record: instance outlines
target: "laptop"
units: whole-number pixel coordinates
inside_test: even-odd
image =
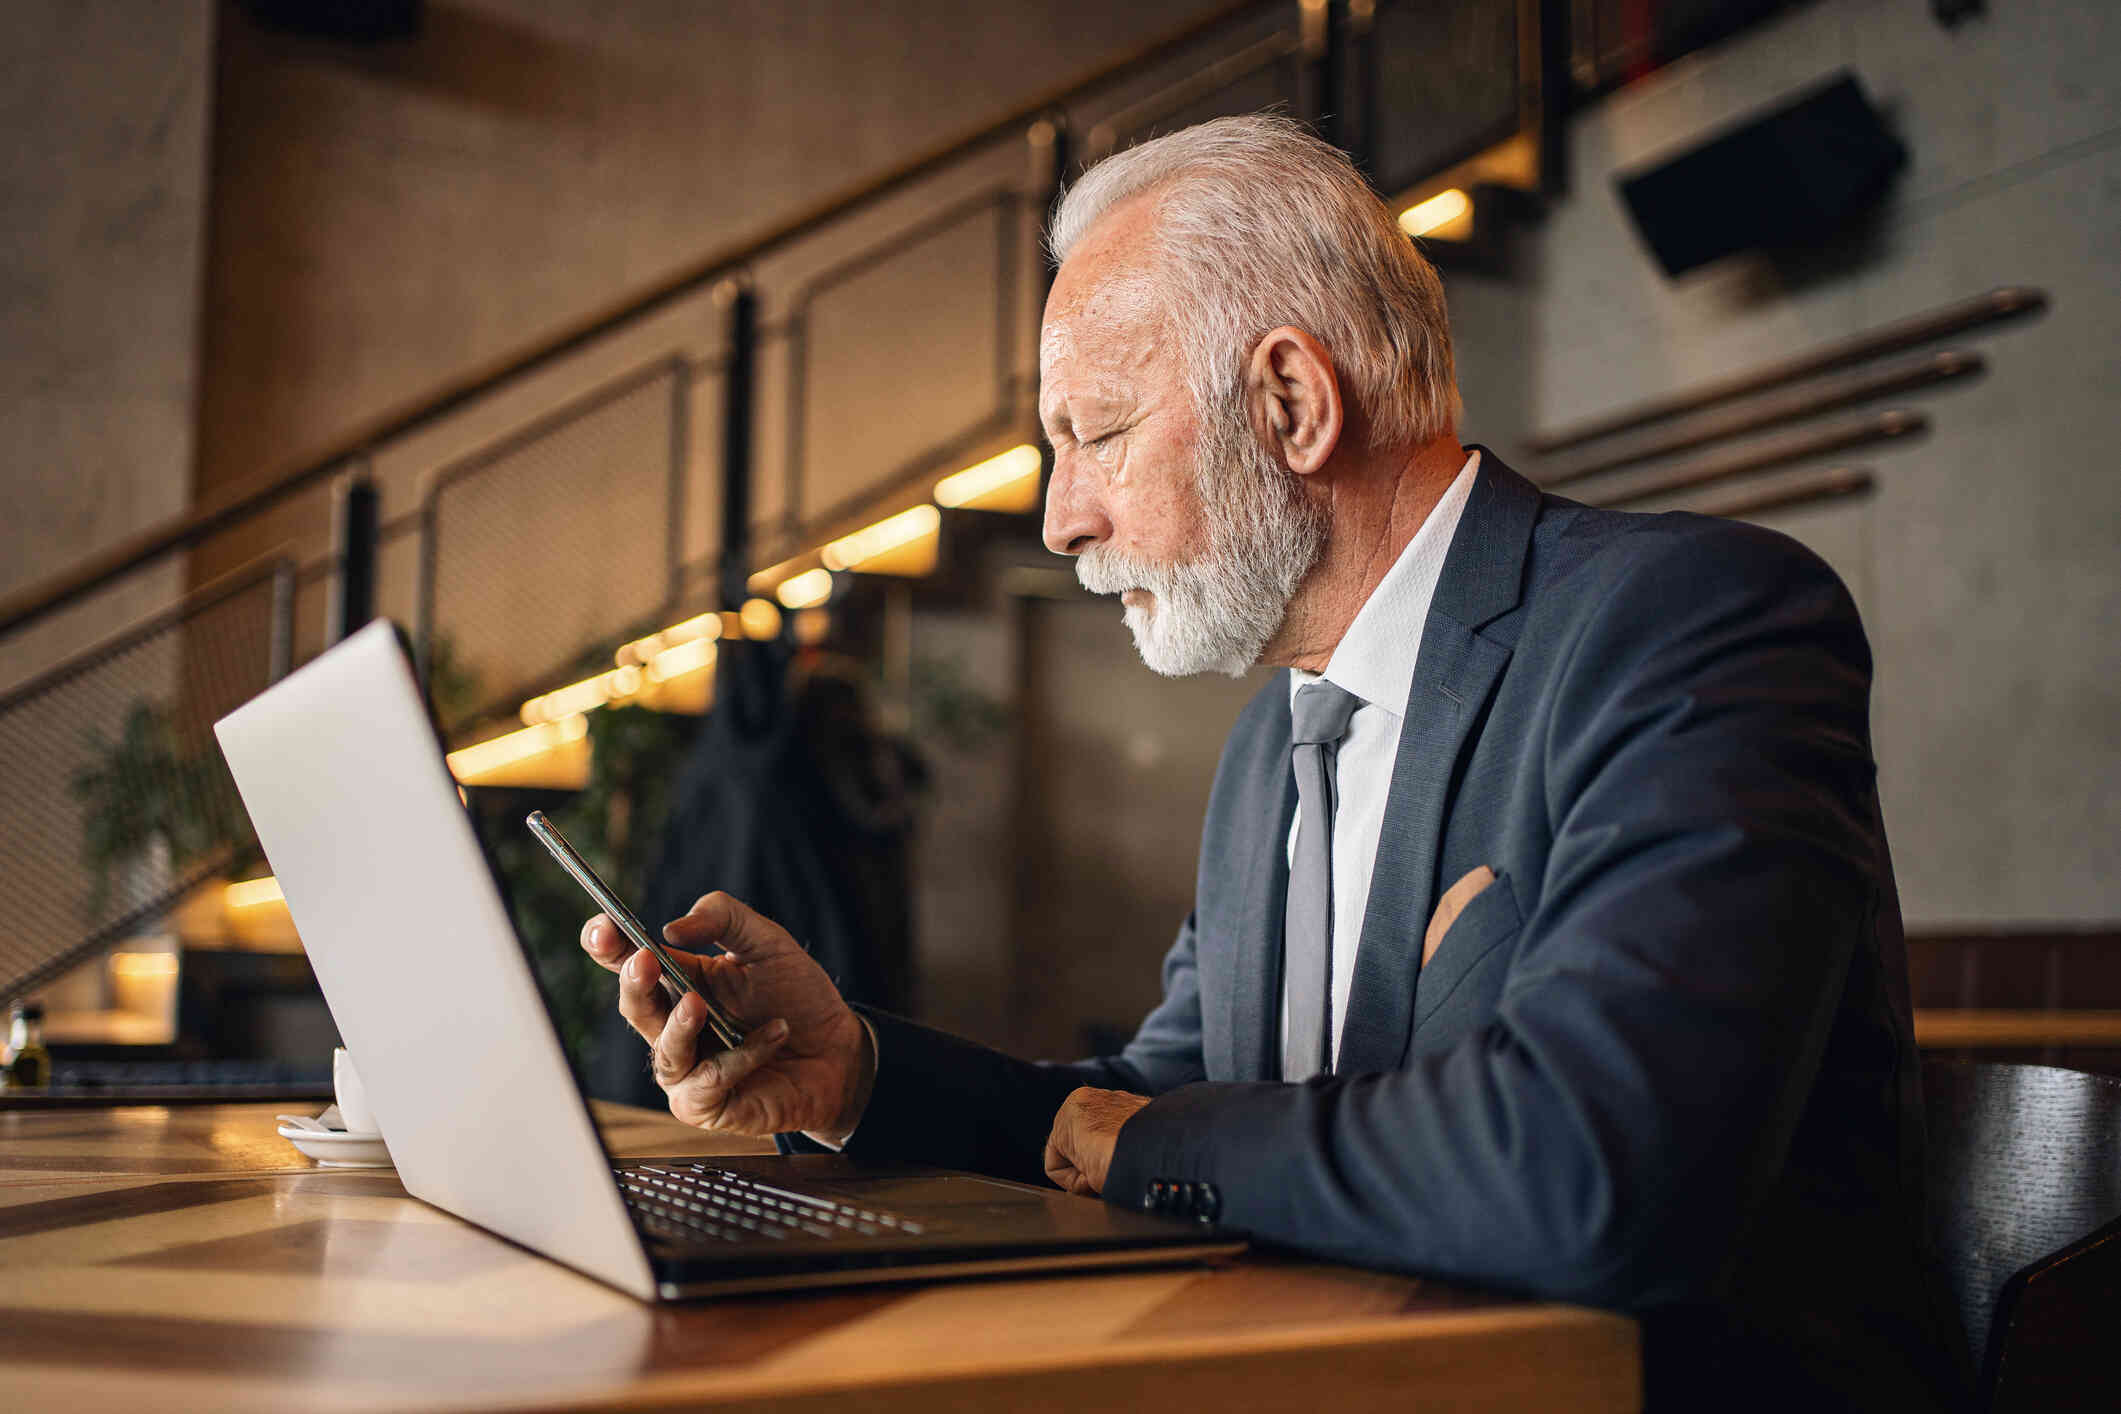
[[[353,1055],[405,1190],[419,1199],[645,1301],[962,1275],[1168,1264],[1228,1255],[1244,1245],[1214,1228],[984,1176],[862,1161],[843,1156],[722,1156],[615,1163],[603,1145],[453,776],[398,628],[377,620],[218,722],[215,731],[345,1044]]]

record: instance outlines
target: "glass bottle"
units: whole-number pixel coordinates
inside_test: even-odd
[[[12,1057],[7,1066],[7,1083],[10,1088],[42,1088],[50,1084],[51,1061],[42,1036],[44,1010],[41,1003],[18,1000],[11,1007],[9,1049]]]

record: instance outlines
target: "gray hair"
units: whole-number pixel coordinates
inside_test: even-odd
[[[1058,265],[1102,215],[1130,196],[1153,192],[1159,202],[1152,240],[1160,261],[1156,276],[1173,337],[1181,346],[1192,396],[1203,414],[1240,417],[1244,360],[1262,334],[1286,324],[1307,330],[1329,350],[1341,377],[1343,395],[1370,420],[1372,448],[1415,444],[1456,431],[1459,409],[1445,301],[1440,279],[1344,155],[1284,116],[1258,114],[1217,119],[1142,143],[1096,164],[1064,195],[1050,223],[1047,248]]]

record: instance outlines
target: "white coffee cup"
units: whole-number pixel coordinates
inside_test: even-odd
[[[349,1052],[343,1047],[333,1051],[333,1072],[335,1097],[344,1128],[350,1133],[377,1133],[379,1129],[364,1088]]]

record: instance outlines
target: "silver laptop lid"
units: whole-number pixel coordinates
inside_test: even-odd
[[[640,1297],[654,1295],[652,1271],[443,755],[394,626],[378,620],[217,723],[217,736],[343,1039],[356,1062],[404,1187],[415,1196]]]

